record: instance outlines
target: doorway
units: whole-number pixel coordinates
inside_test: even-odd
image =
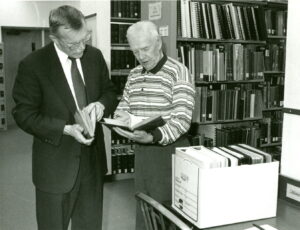
[[[12,109],[15,105],[12,96],[12,91],[19,64],[20,61],[29,54],[34,51],[49,43],[50,41],[49,36],[49,32],[48,28],[33,28],[11,27],[2,27],[2,39],[4,47],[4,59],[5,89],[6,109],[7,127],[15,125],[15,122],[11,114]]]

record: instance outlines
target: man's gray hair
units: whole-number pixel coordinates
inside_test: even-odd
[[[131,36],[136,36],[136,34],[141,34],[139,33],[148,34],[154,39],[155,38],[160,38],[157,26],[152,22],[150,21],[140,21],[130,26],[127,31],[127,39]]]
[[[81,11],[73,7],[68,5],[64,5],[50,11],[49,18],[49,20],[50,34],[57,35],[57,31],[60,26],[64,26],[69,27],[75,30],[78,30],[82,28],[84,20],[84,16]]]

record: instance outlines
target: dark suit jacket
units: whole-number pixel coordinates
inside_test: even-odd
[[[70,191],[74,184],[79,168],[79,161],[82,145],[77,142],[73,137],[67,135],[63,135],[63,129],[66,124],[74,124],[74,114],[76,107],[71,91],[69,87],[53,43],[52,43],[31,54],[20,62],[18,71],[13,91],[13,95],[16,105],[13,111],[13,115],[18,125],[25,131],[34,136],[32,157],[33,177],[33,181],[36,187],[43,191],[55,193],[64,193]],[[87,46],[81,61],[86,86],[88,103],[99,101],[105,106],[105,117],[114,111],[117,103],[116,99],[115,88],[109,78],[108,70],[104,59],[101,52],[97,49],[90,46]],[[97,171],[103,175],[107,170],[103,131],[101,125],[97,124],[95,135],[95,139],[90,149],[97,165]]]

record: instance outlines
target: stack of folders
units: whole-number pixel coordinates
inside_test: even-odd
[[[246,221],[273,217],[276,216],[277,204],[278,178],[279,165],[277,161],[272,161],[272,155],[245,144],[237,144],[224,147],[219,147],[207,148],[203,146],[193,146],[177,148],[172,160],[173,171],[172,172],[172,207],[178,212],[200,229]]]
[[[272,155],[269,154],[251,146],[244,144],[237,144],[235,145],[230,145],[226,147],[219,147],[207,148],[203,146],[193,146],[185,149],[189,155],[198,161],[199,167],[204,169],[211,168],[232,167],[247,164],[255,164],[272,162]],[[180,156],[185,153],[178,151],[175,153]]]

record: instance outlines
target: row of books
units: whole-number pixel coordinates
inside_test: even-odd
[[[274,120],[283,120],[283,112],[281,110],[269,111],[268,110],[264,111],[264,114],[265,112],[264,117],[273,119]]]
[[[113,75],[112,74],[111,79],[114,84],[116,88],[117,93],[118,95],[122,95],[123,93],[123,91],[125,87],[125,85],[127,81],[127,76],[117,76]]]
[[[5,129],[6,127],[6,116],[4,115],[0,115],[0,129]]]
[[[205,134],[197,134],[195,135],[189,135],[189,140],[192,146],[201,145],[205,146],[206,147],[212,147],[214,146],[213,141],[213,139],[205,136]]]
[[[231,44],[203,44],[201,45],[178,45],[178,52],[179,60],[188,67],[196,82],[207,81],[233,81],[257,79],[263,79],[264,65],[264,52],[258,47],[253,45]]]
[[[259,141],[261,137],[261,131],[259,126],[257,125],[247,125],[249,126],[232,127],[228,127],[216,128],[216,146],[223,146],[235,144],[240,143],[245,143],[254,147],[259,147]]]
[[[196,123],[201,123],[210,121],[214,122],[219,121],[235,120],[239,119],[254,118],[258,118],[262,117],[262,109],[263,105],[262,100],[262,94],[261,90],[257,89],[248,89],[243,86],[241,88],[218,90],[211,90],[205,86],[200,87],[196,87],[195,107],[193,115],[192,121]]]
[[[230,39],[253,40],[264,40],[266,36],[266,30],[264,20],[264,11],[261,7],[255,6],[247,6],[233,5],[232,3],[224,4],[203,3],[189,0],[179,0],[177,16],[178,18],[178,36],[186,38],[195,38],[218,39]]]
[[[3,47],[3,43],[0,43],[0,130],[2,129],[6,129],[7,127],[6,111],[5,104],[5,94],[4,89],[5,91],[4,72],[4,56]]]
[[[111,3],[111,15],[112,17],[125,18],[139,18],[140,16],[140,0],[121,0],[123,1],[117,0],[112,0]]]
[[[281,160],[281,155],[282,149],[281,145],[278,145],[274,146],[269,146],[268,148],[264,148],[264,151],[272,155],[273,159],[279,161]]]
[[[2,62],[0,62],[0,74],[2,75],[4,72],[4,66]]]
[[[186,148],[182,148],[176,149],[176,155],[184,157],[184,153],[188,154],[196,160],[200,168],[205,169],[213,168],[232,167],[248,164],[254,164],[267,163],[272,162],[272,155],[268,153],[248,145],[244,144],[237,144],[235,145],[231,145],[224,147],[219,147],[207,148],[203,146],[193,146]]]
[[[6,110],[5,111],[5,107],[4,100],[2,103],[0,98],[0,114],[3,114]]]
[[[268,71],[284,71],[285,69],[285,55],[286,55],[285,51],[285,47],[284,43],[280,42],[282,43],[270,43],[266,45],[265,54],[265,70]]]
[[[270,119],[270,122],[263,122],[262,124],[261,131],[262,129],[261,140],[260,145],[276,143],[281,143],[282,139],[282,121],[271,121]]]
[[[270,81],[266,81],[264,86],[263,87],[263,98],[264,108],[268,109],[270,108],[277,107],[281,107],[283,106],[284,90],[284,77],[275,77]]]
[[[269,35],[271,35],[286,36],[287,20],[287,10],[275,9],[266,9],[265,12],[265,17],[267,33]]]
[[[112,174],[129,173],[133,173],[134,171],[134,150],[133,146],[135,145],[113,145],[111,149],[112,165]]]
[[[130,50],[111,50],[111,69],[114,70],[118,70],[125,69],[129,70],[135,67],[137,63],[136,64],[136,60],[133,54]]]
[[[113,131],[111,133],[111,142],[112,146],[117,145],[133,145],[133,141],[128,139],[129,138],[126,138]],[[133,149],[134,149],[134,146],[130,147]]]
[[[254,147],[260,147],[263,145],[277,143],[281,143],[282,135],[282,120],[266,117],[261,120],[253,122],[244,122],[243,125],[234,123],[235,124],[212,124],[201,126],[197,133],[190,133],[190,141],[191,145],[203,145],[206,147],[214,147],[230,145],[240,143],[244,143],[250,145]]]
[[[282,123],[282,119],[272,119],[269,117],[265,117],[261,122],[260,120],[261,135],[260,144],[264,144],[281,143],[282,139],[282,129],[283,127]],[[281,112],[280,112],[281,114],[283,113]]]
[[[1,91],[0,89],[0,100],[3,99],[5,94],[4,93],[4,89],[2,89]],[[1,90],[1,85],[0,84],[0,88]]]
[[[126,44],[128,43],[126,35],[127,31],[127,30],[131,24],[125,23],[120,24],[118,23],[112,23],[111,26],[111,43],[120,44]]]

